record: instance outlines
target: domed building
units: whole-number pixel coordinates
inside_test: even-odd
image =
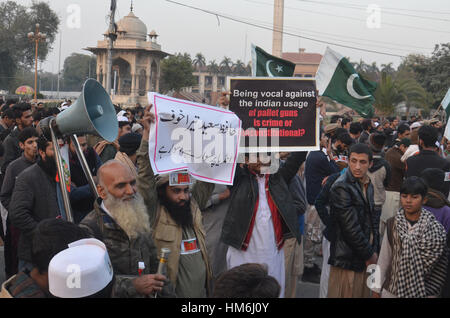
[[[128,107],[135,106],[137,102],[144,106],[148,104],[147,95],[147,91],[159,91],[160,66],[161,59],[170,54],[161,51],[161,45],[156,42],[158,36],[153,29],[148,35],[146,25],[135,15],[131,9],[130,13],[117,22],[117,38],[114,42],[112,53],[112,65],[111,80],[112,92],[111,96],[113,103]],[[105,88],[106,84],[106,80],[108,37],[108,30],[104,34],[104,39],[98,42],[96,47],[90,47],[85,49],[97,55],[97,79]]]

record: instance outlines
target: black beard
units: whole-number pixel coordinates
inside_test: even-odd
[[[39,166],[52,178],[54,178],[55,177],[57,172],[57,168],[56,164],[55,159],[51,157],[47,157],[45,161],[41,158],[39,158],[38,163]]]
[[[160,202],[166,209],[174,221],[179,225],[184,228],[193,226],[193,219],[190,206],[190,200],[186,202],[182,207],[168,200],[165,194],[159,195]]]

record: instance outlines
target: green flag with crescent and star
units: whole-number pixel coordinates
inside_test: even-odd
[[[289,61],[281,59],[277,57],[271,55],[266,52],[259,47],[252,44],[252,77],[292,77],[295,69],[295,64]]]
[[[450,88],[449,88],[441,103],[442,108],[444,109],[446,113],[446,114],[447,123],[450,116]]]
[[[316,74],[316,82],[319,95],[328,97],[342,104],[351,108],[357,112],[362,116],[366,118],[372,117],[374,113],[373,104],[375,100],[374,95],[377,85],[377,83],[369,81],[360,76],[345,57],[327,47],[325,54],[322,59]]]

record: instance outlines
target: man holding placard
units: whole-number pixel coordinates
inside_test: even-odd
[[[184,298],[200,298],[207,297],[209,293],[208,287],[211,279],[211,271],[207,256],[204,231],[202,224],[200,207],[204,206],[211,195],[215,184],[200,182],[196,183],[191,192],[189,186],[192,182],[191,177],[188,173],[181,171],[176,171],[172,173],[165,173],[155,176],[149,161],[149,141],[151,123],[155,121],[155,116],[148,107],[145,112],[143,121],[144,131],[140,148],[137,153],[137,162],[139,167],[137,185],[140,193],[142,193],[150,214],[150,223],[153,229],[153,237],[158,250],[162,248],[169,248],[171,252],[167,262],[167,275],[174,286],[177,297]]]
[[[281,287],[280,297],[284,297],[285,285],[285,262],[283,246],[286,238],[295,237],[300,243],[299,223],[291,192],[288,186],[306,157],[306,150],[315,150],[318,146],[318,128],[316,108],[310,106],[317,105],[314,82],[306,81],[300,84],[291,79],[283,79],[250,78],[231,80],[231,93],[230,110],[238,114],[243,123],[243,136],[250,139],[245,150],[245,164],[241,167],[237,167],[235,177],[231,191],[231,202],[223,225],[221,240],[229,246],[227,254],[227,267],[232,268],[245,263],[267,263],[269,275],[275,277]],[[270,174],[269,170],[274,162],[263,158],[261,151],[271,152],[292,151],[282,167]],[[262,140],[262,136],[271,137],[269,146]],[[251,138],[258,135],[259,144],[253,144]],[[259,152],[257,160],[255,152]],[[303,89],[299,91],[299,84]]]

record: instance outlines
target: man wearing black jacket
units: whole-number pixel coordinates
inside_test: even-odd
[[[329,264],[331,265],[328,289],[328,298],[354,298],[369,297],[370,293],[366,283],[367,278],[366,269],[370,264],[376,264],[378,256],[379,244],[379,235],[374,207],[374,190],[367,172],[372,163],[372,152],[366,144],[355,144],[350,148],[349,163],[349,168],[343,175],[339,177],[333,185],[330,192],[331,211],[330,216],[330,228],[332,229]]]
[[[369,119],[364,119],[362,123],[363,132],[361,134],[358,140],[359,143],[368,143],[369,137],[373,128],[372,125],[372,121]]]
[[[339,178],[341,174],[345,173],[345,170],[333,174],[324,179],[322,183],[324,184],[320,192],[315,201],[315,205],[317,212],[324,227],[323,231],[322,248],[323,258],[320,279],[319,298],[327,298],[328,288],[328,284],[330,268],[328,262],[330,251],[330,238],[333,234],[330,234],[332,230],[330,227],[330,214],[329,210],[330,206],[330,192],[331,188],[335,181]]]
[[[17,179],[10,204],[9,217],[12,225],[20,230],[20,235],[18,247],[19,271],[23,269],[31,267],[31,239],[34,231],[38,223],[42,220],[50,218],[65,217],[64,208],[62,204],[58,204],[58,185],[56,181],[57,168],[54,155],[52,142],[42,135],[38,138],[38,149],[40,157],[37,162],[22,172]]]
[[[379,216],[376,220],[380,219],[382,212],[382,207],[386,200],[386,188],[389,184],[391,176],[391,169],[390,165],[384,158],[384,154],[383,149],[387,138],[385,134],[381,132],[376,132],[370,135],[369,142],[370,148],[373,153],[373,162],[372,166],[368,169],[368,175],[374,188],[374,202],[375,206],[374,209],[375,213]]]
[[[406,161],[406,178],[413,176],[418,176],[419,178],[422,171],[427,168],[438,168],[446,172],[445,185],[445,190],[444,195],[448,198],[450,187],[450,182],[448,181],[448,172],[450,172],[450,162],[443,158],[437,153],[438,145],[438,133],[435,127],[426,125],[421,127],[418,132],[420,153],[417,155],[409,157]]]
[[[294,236],[300,244],[299,221],[288,186],[306,157],[306,152],[293,152],[287,159],[284,165],[274,174],[262,174],[262,164],[260,160],[256,163],[249,163],[249,157],[246,157],[246,164],[244,168],[237,167],[229,208],[223,226],[221,240],[229,246],[227,254],[227,269],[246,263],[264,263],[268,264],[269,275],[275,277],[281,286],[281,293],[280,297],[284,297],[285,281],[284,254],[283,245],[285,239]]]
[[[21,103],[13,106],[12,109],[14,112],[16,127],[12,131],[9,136],[5,139],[3,143],[5,150],[5,154],[3,162],[1,169],[2,175],[4,175],[7,167],[11,162],[20,157],[22,151],[19,146],[19,142],[18,135],[23,129],[27,127],[31,127],[33,123],[32,111],[31,110],[31,105],[26,103]]]
[[[226,258],[228,269],[247,263],[264,263],[268,265],[268,274],[276,278],[281,287],[281,298],[284,298],[285,284],[285,263],[283,245],[286,238],[295,237],[300,244],[301,236],[299,226],[299,218],[288,185],[306,158],[306,152],[292,152],[284,164],[275,174],[265,174],[268,170],[258,158],[257,163],[251,155],[246,156],[244,167],[237,166],[231,193],[230,204],[222,228],[221,241],[229,246]],[[226,98],[221,97],[220,105],[226,106]],[[324,104],[318,99],[315,107],[320,107]]]
[[[323,180],[330,175],[339,171],[339,167],[334,159],[333,148],[337,151],[342,151],[345,144],[341,139],[342,134],[333,138],[331,142],[328,137],[322,134],[321,139],[321,150],[309,152],[305,165],[306,193],[309,206],[306,213],[306,229],[304,239],[304,269],[302,281],[316,283],[320,283],[320,269],[315,262],[315,253],[320,247],[320,242],[318,236],[315,232],[320,230],[320,223],[315,205],[315,201],[321,190]],[[333,141],[334,146],[330,145]],[[313,241],[313,232],[315,238]]]
[[[22,156],[15,160],[8,166],[0,194],[0,199],[3,206],[7,211],[9,208],[16,180],[20,173],[35,163],[37,158],[37,146],[38,134],[34,127],[27,127],[19,133],[19,144],[23,152]],[[9,217],[7,216],[5,225],[6,231],[4,234],[5,248],[4,246],[5,264],[5,270],[7,278],[8,278],[17,273],[18,268],[17,251],[18,242],[20,235],[20,231],[10,224],[11,223]]]

